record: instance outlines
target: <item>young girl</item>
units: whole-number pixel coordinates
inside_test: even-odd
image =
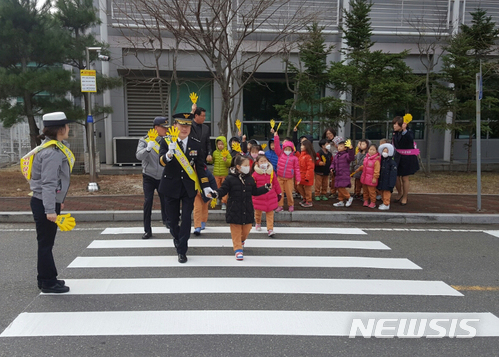
[[[327,148],[327,140],[322,138],[319,142],[320,150],[316,153],[315,168],[315,201],[324,200],[328,200],[327,193],[327,189],[329,182],[329,177],[330,173],[329,168],[331,164],[332,155]]]
[[[367,154],[368,146],[368,140],[363,139],[358,142],[358,148],[359,150],[355,157],[354,171],[352,176],[355,180],[354,191],[354,198],[362,198],[361,192],[362,190],[362,184],[360,180],[361,176],[361,172],[357,171],[359,167],[363,166],[363,160]]]
[[[259,153],[261,150],[260,146],[256,144],[253,144],[250,148],[248,152],[248,157],[250,161],[250,167],[253,167],[253,165],[256,159],[259,155]]]
[[[377,187],[384,203],[379,206],[379,210],[389,210],[390,204],[391,194],[396,183],[397,179],[397,166],[393,158],[394,152],[394,147],[390,144],[386,143],[381,145],[378,149],[378,153],[382,154],[381,163],[380,174]]]
[[[344,200],[347,199],[346,207],[351,206],[353,199],[347,189],[351,187],[350,172],[350,164],[354,159],[354,151],[351,143],[347,149],[345,141],[342,140],[338,142],[337,147],[338,152],[334,157],[331,166],[331,170],[335,178],[335,188],[337,189],[339,202],[336,203],[332,206],[341,207],[345,206]]]
[[[264,184],[266,185],[258,188],[254,180],[250,173],[250,160],[246,157],[241,155],[237,155],[234,160],[234,167],[230,168],[229,174],[224,181],[221,187],[211,194],[212,198],[222,197],[229,194],[226,213],[226,222],[230,224],[231,233],[236,260],[243,260],[243,245],[251,229],[254,222],[254,210],[252,196],[258,196],[269,192],[272,188],[272,184]]]
[[[286,194],[289,212],[294,212],[293,183],[293,178],[295,178],[297,184],[299,184],[301,180],[298,158],[293,154],[294,150],[294,146],[292,142],[287,140],[284,142],[281,150],[278,133],[276,131],[274,134],[275,151],[279,158],[277,172],[279,184],[281,188]],[[279,201],[279,206],[276,210],[277,213],[283,211],[284,200],[283,196]]]
[[[301,144],[301,152],[299,160],[300,174],[301,178],[300,182],[297,186],[297,189],[303,198],[303,201],[299,203],[303,208],[308,208],[313,206],[312,201],[312,187],[314,183],[315,154],[312,143],[308,140],[303,140]]]
[[[380,174],[380,156],[377,151],[377,147],[375,144],[371,144],[369,147],[368,153],[364,159],[363,165],[357,170],[361,171],[362,169],[361,182],[363,185],[363,190],[364,202],[363,206],[371,208],[376,208],[376,187],[378,183],[378,179]]]
[[[253,197],[253,203],[255,210],[255,217],[256,223],[255,228],[257,231],[261,231],[261,225],[262,213],[266,212],[266,221],[268,236],[270,237],[274,236],[274,229],[273,225],[274,221],[274,211],[278,206],[279,197],[282,193],[278,181],[277,176],[274,172],[273,167],[265,155],[259,155],[255,161],[253,177],[256,183],[257,187],[263,186],[268,183],[272,183],[272,189],[266,194],[261,196]]]
[[[226,145],[226,139],[223,135],[216,138],[217,151],[216,149],[213,153],[213,174],[217,183],[218,188],[220,188],[225,178],[228,174],[228,169],[231,165],[232,157],[230,153],[223,151],[228,149]],[[223,196],[221,200],[221,209],[226,210],[227,196]],[[205,227],[200,227],[203,229]]]

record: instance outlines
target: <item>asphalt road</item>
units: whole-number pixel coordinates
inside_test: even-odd
[[[276,227],[277,236],[269,243],[265,234],[251,234],[245,249],[245,260],[235,267],[231,244],[206,239],[230,239],[229,233],[204,233],[200,238],[192,237],[188,264],[177,264],[169,233],[158,233],[152,240],[142,241],[139,233],[101,234],[106,228],[139,227],[137,223],[119,223],[79,224],[73,232],[58,232],[54,252],[60,278],[68,280],[72,295],[41,295],[36,285],[36,245],[34,225],[0,224],[0,312],[0,356],[345,356],[498,356],[499,337],[448,338],[425,338],[441,330],[426,329],[422,338],[379,338],[349,337],[352,317],[359,317],[367,327],[369,317],[377,327],[381,319],[391,319],[379,333],[392,336],[402,320],[444,318],[457,321],[453,329],[446,321],[440,322],[444,334],[467,335],[472,332],[499,334],[499,237],[483,231],[499,231],[499,226],[433,226],[397,225],[367,226],[333,225],[340,231],[333,233],[298,233],[288,227],[307,228],[305,224],[292,223]],[[136,248],[88,247],[96,241],[105,245],[120,244],[131,239]],[[467,323],[472,329],[460,329],[463,318],[478,319]],[[302,241],[313,242],[315,247],[299,247]],[[315,229],[332,226],[313,224]],[[165,262],[168,256],[174,263]]]

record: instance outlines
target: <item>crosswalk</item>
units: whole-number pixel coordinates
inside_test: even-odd
[[[37,311],[23,312],[1,333],[0,337],[74,336],[181,335],[264,335],[287,336],[364,336],[377,333],[380,321],[394,321],[396,327],[381,326],[381,331],[392,330],[398,337],[452,337],[499,336],[499,319],[493,313],[388,311],[327,311],[310,305],[301,310],[278,310],[259,306],[243,310],[222,309],[208,304],[201,309],[149,309],[143,306],[139,311],[134,309],[115,311],[111,308],[92,311],[72,311],[68,306],[76,306],[83,296],[93,296],[96,303],[104,296],[119,297],[194,294],[201,298],[213,294],[247,296],[254,295],[271,296],[287,294],[291,298],[295,296],[332,296],[340,295],[388,297],[416,297],[461,299],[464,295],[442,281],[409,279],[366,279],[359,271],[397,271],[410,273],[413,277],[425,269],[406,258],[394,256],[390,247],[379,241],[369,239],[369,231],[358,229],[303,227],[279,227],[279,239],[261,238],[261,232],[252,231],[245,247],[245,261],[236,261],[230,252],[232,246],[228,227],[208,227],[200,238],[190,238],[189,247],[206,253],[207,248],[216,254],[188,254],[189,262],[180,265],[174,252],[172,240],[164,228],[156,228],[154,234],[164,236],[149,240],[130,239],[131,234],[140,235],[142,228],[138,227],[104,228],[101,238],[91,242],[83,255],[75,258],[68,266],[68,272],[79,278],[64,278],[71,289],[68,294],[50,296],[65,302],[63,311]],[[342,269],[353,278],[330,278],[332,269]],[[280,270],[297,272],[298,277],[284,277],[272,273]],[[169,277],[151,277],[151,272],[159,270],[168,273]],[[332,239],[307,239],[320,234]],[[94,277],[94,271],[104,272],[105,278]],[[347,255],[333,254],[338,250],[351,253]],[[142,255],[152,250],[158,255]],[[298,276],[307,269],[307,277]],[[40,294],[45,298],[52,294]],[[254,271],[261,272],[256,277]]]

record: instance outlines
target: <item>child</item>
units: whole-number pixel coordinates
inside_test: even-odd
[[[303,201],[299,203],[303,208],[308,208],[313,206],[312,201],[312,187],[314,183],[315,154],[312,143],[306,139],[301,142],[301,152],[299,160],[299,164],[300,172],[301,179],[299,184],[297,184],[297,190],[303,198]]]
[[[327,140],[322,138],[319,142],[320,150],[316,153],[315,168],[315,201],[324,200],[328,200],[327,193],[327,189],[329,181],[329,168],[331,164],[332,155],[327,148]]]
[[[396,183],[397,177],[397,166],[393,158],[394,152],[394,146],[388,143],[385,143],[378,148],[378,153],[382,154],[381,163],[380,174],[378,183],[377,188],[380,192],[382,197],[383,203],[379,206],[379,210],[389,210],[390,206],[391,193],[392,193]]]
[[[237,151],[233,150],[232,145],[232,144],[237,143],[241,145],[241,139],[238,137],[233,137],[229,140],[228,149],[230,152],[231,157],[234,158],[238,153]]]
[[[265,184],[265,186],[257,187],[254,179],[250,174],[250,160],[246,157],[242,155],[237,155],[234,160],[235,167],[230,168],[228,175],[220,188],[211,193],[212,198],[222,197],[229,194],[226,215],[226,222],[230,224],[231,233],[236,260],[243,260],[243,245],[251,229],[254,222],[254,212],[252,196],[263,195],[272,189],[272,184]]]
[[[217,149],[213,153],[213,164],[214,166],[213,171],[217,184],[218,188],[220,188],[225,178],[228,174],[228,169],[231,165],[232,157],[228,152],[226,156],[222,155],[223,150],[227,149],[226,143],[226,139],[223,135],[216,138],[216,145]],[[224,196],[221,200],[221,209],[224,210],[226,209],[227,197],[228,196]]]
[[[377,147],[375,144],[371,144],[369,147],[368,153],[365,158],[362,166],[357,170],[361,171],[362,169],[361,181],[363,185],[363,190],[364,202],[363,206],[371,208],[376,208],[376,188],[380,174],[380,156],[377,151]]]
[[[344,140],[342,137],[339,137],[335,136],[333,140],[330,140],[326,146],[326,149],[331,152],[332,158],[336,155],[337,151],[337,143]],[[335,186],[335,177],[334,173],[331,173],[330,178],[331,176],[330,185],[330,198],[337,198],[337,190]]]
[[[297,184],[299,184],[301,180],[298,158],[293,154],[294,150],[294,146],[291,141],[285,140],[281,151],[278,133],[274,132],[275,151],[279,158],[278,163],[277,172],[279,184],[281,188],[286,194],[289,212],[294,212],[293,183],[293,178],[295,178]],[[279,201],[279,206],[276,210],[277,213],[283,211],[284,200],[283,196]]]
[[[367,140],[363,139],[359,141],[358,146],[359,150],[355,157],[355,162],[353,175],[352,175],[355,180],[354,191],[354,198],[362,198],[361,194],[362,188],[362,184],[360,180],[361,176],[361,172],[356,170],[363,165],[363,161],[367,153],[368,146],[369,144]]]
[[[274,168],[275,172],[276,172],[277,169],[278,157],[276,153],[274,148],[275,146],[274,140],[273,138],[269,140],[268,145],[268,149],[265,153],[265,155]]]
[[[256,197],[253,197],[253,203],[255,210],[255,219],[256,223],[255,228],[257,231],[261,231],[261,225],[262,213],[266,212],[266,225],[269,238],[274,236],[274,211],[278,206],[278,202],[282,192],[278,182],[277,176],[274,172],[274,168],[273,167],[265,155],[259,155],[256,160],[253,169],[254,169],[253,176],[258,188],[267,184],[272,184],[272,189],[267,194]]]
[[[253,167],[255,161],[257,157],[258,157],[261,150],[259,145],[254,144],[252,145],[251,145],[250,149],[249,149],[247,157],[249,158],[250,162],[250,167]]]
[[[337,189],[339,202],[336,203],[332,206],[339,207],[344,207],[342,206],[350,207],[352,203],[353,199],[347,189],[351,187],[350,170],[350,164],[354,159],[354,150],[349,140],[348,139],[349,147],[346,146],[346,142],[342,140],[338,142],[337,147],[338,152],[334,157],[330,168],[335,177],[335,188]],[[346,204],[342,201],[347,200]]]
[[[382,198],[382,196],[380,190],[376,189],[376,200],[381,200]],[[384,144],[389,143],[388,139],[384,138],[383,138],[381,139],[380,140],[380,144],[379,144],[380,146]]]
[[[195,226],[194,233],[198,237],[201,233],[201,231],[205,229],[208,218],[208,203],[211,199],[205,196],[204,191],[198,192],[195,198],[193,212],[194,228]],[[206,175],[208,179],[209,185],[213,190],[217,189],[217,183],[216,178],[205,165],[204,170],[205,168]]]

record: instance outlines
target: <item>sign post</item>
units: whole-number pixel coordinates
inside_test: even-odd
[[[481,101],[483,97],[483,88],[481,64],[480,65],[480,73],[476,73],[476,153],[477,175],[477,211],[481,211]]]

